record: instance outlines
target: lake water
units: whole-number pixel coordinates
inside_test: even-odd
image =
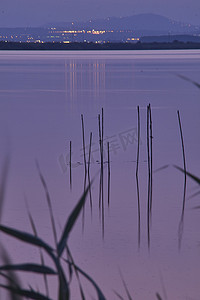
[[[188,171],[200,177],[200,143],[199,139],[200,117],[200,89],[188,80],[200,83],[200,50],[182,50],[180,51],[139,51],[31,52],[0,51],[0,132],[1,166],[3,164],[6,153],[10,153],[11,160],[2,219],[2,224],[31,232],[26,206],[27,202],[41,237],[53,245],[52,229],[44,191],[36,168],[35,159],[39,162],[41,170],[48,185],[59,237],[67,218],[83,192],[84,188],[84,168],[81,121],[81,113],[84,118],[86,153],[88,161],[89,138],[92,131],[92,140],[90,177],[95,178],[91,189],[93,205],[91,217],[90,202],[89,196],[85,208],[84,231],[82,227],[82,214],[69,237],[69,245],[77,264],[95,279],[109,300],[118,299],[114,291],[127,298],[120,274],[121,272],[134,300],[154,300],[158,291],[164,300],[169,299],[183,300],[188,299],[197,300],[200,296],[200,262],[199,233],[200,219],[199,210],[192,209],[199,205],[200,195],[190,197],[199,191],[199,186],[187,177],[186,205],[181,250],[178,249],[178,229],[182,208],[184,181],[184,175],[173,165],[183,166],[181,141],[177,113],[178,109],[180,113],[185,147],[186,161]],[[146,128],[147,124],[147,106],[151,104],[153,132],[153,159],[152,220],[150,234],[150,250],[148,250],[147,233],[147,205],[148,183],[147,144]],[[38,249],[23,244],[1,234],[1,239],[5,244],[14,263],[33,261],[40,263]],[[100,154],[99,149],[98,116],[104,108],[104,220],[105,224],[104,240],[102,236],[102,221],[99,211]],[[137,106],[140,107],[141,140],[140,145],[139,180],[141,211],[141,242],[138,250],[138,215],[136,182],[137,132]],[[21,276],[24,287],[29,283],[34,287],[44,288],[42,277]],[[108,201],[107,141],[110,146],[110,205],[108,209]],[[95,290],[86,284],[85,291],[86,299],[95,299]],[[72,189],[70,189],[69,146],[72,141]],[[72,300],[81,299],[76,283],[72,283]],[[56,281],[50,278],[52,300],[56,298]]]

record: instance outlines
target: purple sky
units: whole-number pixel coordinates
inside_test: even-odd
[[[91,18],[99,18],[111,16],[128,16],[141,13],[157,13],[177,20],[189,22],[193,24],[200,24],[200,0],[123,0],[49,0],[0,0],[0,27],[27,26],[39,26],[47,23],[56,21],[57,22],[79,20],[87,20]]]

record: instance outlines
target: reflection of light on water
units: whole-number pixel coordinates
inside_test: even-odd
[[[76,98],[78,93],[80,90],[85,91],[89,91],[91,95],[95,98],[99,96],[101,91],[105,89],[105,70],[106,68],[105,61],[100,60],[88,61],[81,62],[73,59],[65,60],[65,90],[66,98],[70,97],[70,101],[74,102]]]
[[[70,97],[73,98],[75,88],[76,84],[76,78],[77,80],[76,73],[77,75],[76,70],[76,64],[73,59],[72,62],[71,60],[69,65],[70,73]]]
[[[65,92],[67,103],[68,101],[68,97],[69,95],[71,100],[72,99],[74,98],[74,93],[77,79],[76,64],[73,59],[68,62],[66,59],[65,61]],[[72,103],[70,100],[70,104],[72,105]]]
[[[95,89],[94,90],[96,94],[96,96],[99,96],[101,89],[105,90],[105,62],[101,62],[97,61],[97,62],[93,64],[94,76],[94,85]]]

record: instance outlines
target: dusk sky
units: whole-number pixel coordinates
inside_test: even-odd
[[[40,26],[48,23],[78,20],[85,20],[97,18],[117,16],[128,16],[141,13],[154,13],[169,17],[179,21],[189,22],[193,24],[200,25],[200,0],[120,0],[52,0],[0,0],[0,27],[34,26]]]

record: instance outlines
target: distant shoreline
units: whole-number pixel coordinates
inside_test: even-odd
[[[3,50],[41,50],[39,51],[48,50],[50,51],[55,50],[64,50],[68,51],[73,50],[173,50],[200,49],[200,43],[187,42],[187,43],[177,41],[166,43],[155,42],[149,43],[144,43],[140,42],[134,43],[119,43],[113,42],[100,44],[98,43],[67,43],[69,44],[63,43],[37,43],[9,42],[5,42],[1,41],[0,44],[0,51]]]

